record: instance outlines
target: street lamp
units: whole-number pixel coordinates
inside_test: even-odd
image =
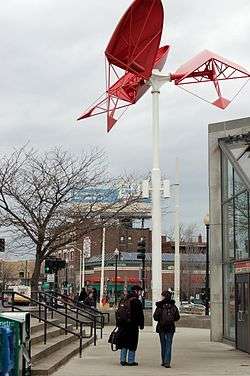
[[[67,257],[66,256],[65,263],[66,261],[65,270],[65,289],[63,289],[67,292],[65,293],[68,294],[68,265],[69,261]]]
[[[209,229],[210,225],[209,218],[209,214],[208,214],[204,217],[203,221],[205,225],[206,229],[206,240],[207,244],[206,251],[206,268],[205,287],[205,315],[209,315],[209,292]]]
[[[83,288],[85,283],[84,279],[85,269],[85,255],[84,250],[81,249],[74,245],[67,245],[66,248],[69,248],[74,251],[75,250],[79,252],[80,256],[79,274],[80,278],[79,291],[79,295],[81,292],[82,288]]]
[[[117,306],[117,280],[118,264],[118,258],[120,253],[118,249],[116,248],[114,252],[115,260],[115,306]]]

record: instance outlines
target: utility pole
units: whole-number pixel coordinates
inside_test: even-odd
[[[28,283],[28,260],[25,260],[25,284],[27,287]]]
[[[102,253],[101,268],[101,272],[100,289],[100,306],[101,308],[103,304],[104,288],[104,278],[105,258],[105,251],[106,233],[106,229],[107,228],[103,227],[102,240]]]
[[[180,238],[180,226],[179,222],[180,210],[180,203],[179,190],[180,186],[179,181],[179,161],[177,157],[176,162],[176,172],[175,193],[175,252],[174,273],[174,294],[176,305],[179,309],[180,305]]]

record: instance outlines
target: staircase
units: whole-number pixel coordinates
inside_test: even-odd
[[[32,319],[31,326],[32,369],[31,374],[34,375],[50,375],[56,371],[60,367],[67,363],[71,358],[79,353],[79,339],[74,335],[69,333],[66,335],[64,330],[53,325],[59,325],[61,321],[54,319],[48,324],[47,333],[47,340],[45,345],[44,342],[44,324],[35,319]],[[83,339],[83,343],[82,347],[85,348],[94,342],[93,337],[88,339]],[[69,330],[74,331],[74,327],[71,323],[68,327]]]
[[[31,375],[50,375],[55,372],[58,368],[68,362],[74,356],[78,354],[82,357],[82,350],[92,344],[96,345],[97,334],[100,330],[100,337],[102,337],[102,331],[105,324],[105,317],[109,323],[109,314],[105,314],[93,308],[77,305],[69,298],[65,299],[61,294],[55,293],[51,294],[42,292],[36,292],[36,298],[25,296],[19,293],[7,291],[2,291],[2,297],[7,296],[8,299],[3,299],[4,303],[3,307],[14,312],[29,312],[31,316],[31,338],[30,349],[26,346],[27,350],[31,358]],[[19,296],[31,302],[28,307],[20,307],[15,304],[15,296]]]

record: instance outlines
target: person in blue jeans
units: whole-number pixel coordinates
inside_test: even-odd
[[[120,354],[120,366],[138,366],[138,362],[136,362],[136,352],[138,344],[139,336],[139,329],[142,330],[144,329],[144,316],[142,303],[139,299],[139,295],[142,289],[140,286],[135,285],[131,288],[131,292],[129,292],[125,299],[121,303],[120,301],[119,307],[116,313],[116,318],[117,326],[119,330],[119,342],[118,347],[121,351]]]
[[[180,316],[179,311],[175,304],[175,302],[172,298],[170,291],[162,291],[162,300],[156,303],[156,309],[154,313],[154,320],[157,321],[157,325],[156,330],[159,334],[161,347],[161,351],[162,365],[166,368],[171,368],[172,351],[172,347],[173,339],[175,331],[175,322],[179,320]]]

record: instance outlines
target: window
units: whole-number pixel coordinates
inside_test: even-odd
[[[222,211],[223,251],[223,307],[224,327],[223,325],[224,337],[234,341],[236,337],[235,319],[235,279],[234,262],[238,259],[246,259],[250,257],[250,246],[249,242],[250,232],[250,222],[249,193],[240,177],[225,155],[222,155]],[[247,153],[242,161],[241,167],[247,169],[250,165]],[[239,161],[242,156],[237,148],[233,148],[234,155]],[[245,163],[246,159],[248,164]]]
[[[229,198],[233,196],[233,168],[231,164],[232,163],[229,163],[226,157],[226,156],[223,155],[222,158],[222,169],[223,177],[222,175],[223,191],[223,200],[227,200]]]
[[[130,236],[128,236],[128,242],[132,243],[130,242],[132,242],[132,237]]]
[[[224,265],[224,336],[229,339],[234,340],[235,340],[235,289],[234,270],[234,266],[233,262],[228,264]]]
[[[120,242],[124,242],[124,237],[122,235],[120,238]]]
[[[223,205],[223,257],[224,261],[229,261],[235,258],[234,251],[234,226],[233,205],[233,200],[229,201]]]
[[[246,191],[235,198],[235,245],[236,259],[247,259],[249,256],[249,244],[248,233],[249,227],[248,229],[249,222],[248,224],[249,219],[248,204],[248,195]]]

